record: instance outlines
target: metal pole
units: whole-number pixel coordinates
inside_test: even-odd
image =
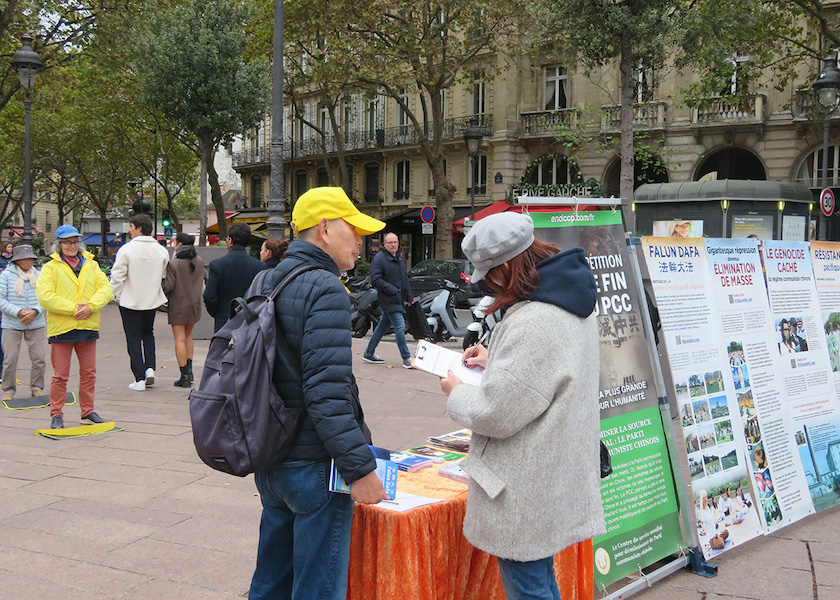
[[[158,232],[158,206],[157,202],[158,194],[158,182],[157,159],[156,153],[155,151],[154,182],[154,234],[155,240],[157,240]]]
[[[24,212],[23,219],[24,223],[23,234],[23,244],[32,244],[32,191],[30,153],[30,115],[31,105],[29,88],[26,88],[24,101],[25,115],[24,180]]]
[[[824,133],[823,146],[822,169],[822,190],[828,188],[828,153],[829,145],[830,113],[826,113],[824,120]],[[820,206],[818,225],[817,240],[823,240],[827,239],[826,230],[827,225],[825,216]]]
[[[284,83],[283,78],[283,50],[284,46],[283,29],[283,0],[274,0],[273,62],[272,67],[272,103],[271,126],[270,159],[270,191],[268,205],[268,234],[270,238],[283,239],[286,225],[284,200],[285,190],[283,158],[283,121],[284,117],[283,110]]]
[[[475,219],[475,190],[477,179],[477,156],[472,156],[471,154],[472,181],[470,197],[471,201],[471,215],[470,219],[473,223]]]

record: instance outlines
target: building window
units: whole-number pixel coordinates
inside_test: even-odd
[[[52,230],[52,226],[51,211],[45,211],[45,228],[48,232]]]
[[[640,61],[635,73],[636,85],[636,102],[641,104],[654,101],[655,76],[653,67],[647,67],[643,61]]]
[[[560,185],[572,183],[582,183],[582,178],[580,172],[576,164],[564,156],[555,156],[542,159],[528,174],[526,182],[539,185]]]
[[[559,65],[549,65],[544,68],[544,110],[551,111],[568,108],[567,94],[568,76],[565,69]]]
[[[329,174],[327,169],[322,167],[317,170],[317,175],[318,187],[322,187],[331,185],[330,184]]]
[[[379,174],[380,168],[378,163],[367,163],[365,166],[365,189],[364,200],[369,203],[378,202],[380,196],[379,189],[380,185],[379,178]]]
[[[481,115],[485,114],[486,103],[485,98],[486,86],[485,88],[484,74],[481,72],[476,72],[473,76],[472,103],[472,115]]]
[[[823,155],[823,149],[821,145],[820,147],[808,156],[801,164],[797,172],[796,182],[801,183],[812,188],[818,188],[822,187],[822,181],[823,171],[822,167]],[[828,160],[827,181],[828,187],[835,187],[840,185],[838,175],[839,169],[838,159],[840,159],[840,146],[836,145],[832,145],[828,147]]]
[[[367,140],[371,141],[375,141],[376,137],[376,130],[381,128],[379,117],[379,101],[377,96],[367,102],[366,109],[366,120]]]
[[[408,101],[409,99],[405,89],[401,88],[399,96],[403,104],[397,102],[397,111],[399,131],[399,135],[404,136],[408,135],[408,123],[409,121],[406,109],[403,107],[408,105]]]
[[[259,175],[252,178],[252,183],[251,190],[252,188],[251,208],[259,208],[262,206],[263,190],[262,179]]]
[[[400,161],[395,164],[396,170],[396,174],[395,191],[394,196],[395,200],[405,200],[409,198],[410,186],[410,161]]]
[[[470,164],[471,168],[469,169],[470,175],[468,185],[467,193],[469,196],[472,192],[473,185],[475,185],[475,195],[486,195],[487,191],[487,155],[479,155],[475,161],[470,158]]]
[[[328,110],[326,106],[321,106],[319,112],[319,128],[324,135],[328,134],[327,133],[327,125],[329,121],[329,114]]]
[[[344,103],[343,135],[344,143],[349,143],[351,132],[351,125],[353,121],[353,107],[351,98],[345,98]]]
[[[294,186],[295,184],[294,197],[296,199],[305,192],[306,192],[308,188],[307,173],[305,170],[297,170],[295,173]]]

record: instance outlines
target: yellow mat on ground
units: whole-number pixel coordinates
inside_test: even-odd
[[[48,438],[57,440],[77,437],[81,437],[101,434],[113,432],[124,431],[124,428],[116,427],[114,421],[104,423],[78,426],[60,429],[50,429],[36,430],[35,434]]]
[[[48,407],[50,404],[49,394],[39,396],[24,398],[16,398],[2,402],[4,407],[11,410],[17,410]],[[76,395],[69,391],[66,396],[65,405],[72,405],[76,404]]]

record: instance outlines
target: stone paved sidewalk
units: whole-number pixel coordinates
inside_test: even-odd
[[[240,479],[220,474],[204,466],[195,455],[189,425],[187,393],[171,384],[178,378],[171,333],[164,314],[157,318],[158,365],[156,386],[141,393],[128,390],[131,376],[117,307],[111,305],[103,311],[103,329],[98,351],[97,413],[125,428],[124,432],[60,441],[37,437],[34,430],[49,427],[49,409],[0,411],[0,600],[164,600],[227,600],[246,596],[254,562],[261,505],[251,477]],[[726,598],[765,600],[840,600],[840,556],[838,511],[833,509],[722,555],[718,560],[719,576],[709,580],[681,571],[635,597],[647,600],[716,600]],[[387,365],[369,365],[360,360],[366,340],[354,340],[355,366],[367,419],[377,444],[394,450],[424,443],[428,435],[454,430],[436,379],[422,372],[400,368],[397,348],[387,337],[377,350]],[[65,409],[65,421],[71,426],[79,419],[78,405]],[[196,365],[200,367],[207,349],[207,341],[196,343]],[[25,356],[17,374],[25,390],[29,372]],[[79,378],[72,376],[70,386],[76,390]]]

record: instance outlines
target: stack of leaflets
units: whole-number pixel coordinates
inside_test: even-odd
[[[411,448],[408,452],[418,455],[431,458],[435,463],[455,460],[459,460],[465,457],[464,453],[453,452],[433,447],[428,445],[419,447]]]
[[[432,466],[433,462],[431,458],[416,456],[404,453],[392,452],[391,455],[391,459],[397,466],[400,471],[413,472],[426,467]]]
[[[380,458],[376,458],[377,467],[376,472],[383,485],[388,498],[392,500],[396,497],[397,489],[397,481],[398,467],[393,461]],[[350,494],[351,490],[351,484],[345,482],[338,471],[334,461],[332,461],[330,475],[329,490],[333,492],[344,493]]]
[[[451,479],[465,483],[469,483],[469,475],[461,468],[459,463],[452,463],[454,464],[443,465],[438,468],[439,475]]]
[[[468,429],[464,429],[439,436],[428,438],[429,442],[433,445],[458,452],[468,452],[472,432]]]

